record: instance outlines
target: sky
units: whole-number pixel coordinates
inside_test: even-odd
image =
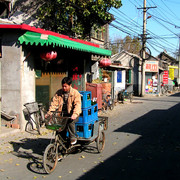
[[[146,46],[150,49],[152,55],[156,57],[160,52],[166,51],[171,56],[176,58],[179,50],[180,23],[180,0],[146,0],[146,6],[148,7],[147,12],[147,22],[146,27],[148,40],[147,38]],[[115,19],[110,25],[109,31],[110,35],[110,39],[113,43],[118,38],[122,38],[122,39],[128,35],[132,37],[136,36],[140,37],[143,31],[143,8],[142,10],[144,0],[121,0],[123,5],[118,9],[112,8],[109,12],[114,15]]]

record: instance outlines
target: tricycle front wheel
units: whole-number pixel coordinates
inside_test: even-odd
[[[97,149],[100,154],[104,149],[105,145],[105,135],[104,131],[100,131],[98,136],[96,140]]]
[[[58,156],[57,147],[53,144],[49,144],[46,148],[44,153],[43,160],[43,165],[46,172],[46,173],[50,174],[49,173],[53,172],[57,164],[58,160]]]

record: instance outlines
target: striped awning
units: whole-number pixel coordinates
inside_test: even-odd
[[[106,49],[100,48],[96,46],[94,46],[87,42],[87,43],[78,42],[78,40],[74,39],[72,39],[72,40],[61,37],[45,34],[34,32],[28,31],[18,38],[20,44],[32,45],[39,46],[37,45],[43,46],[47,46],[51,45],[54,47],[62,47],[72,49],[74,50],[88,52],[94,54],[106,56],[111,56],[111,51]]]

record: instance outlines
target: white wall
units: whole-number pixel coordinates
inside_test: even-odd
[[[99,70],[98,61],[94,63],[91,67],[91,72],[95,73],[93,75],[93,80],[97,79],[98,77],[99,79]]]
[[[35,100],[35,76],[34,65],[34,61],[33,56],[30,55],[24,62],[24,60],[27,55],[30,52],[26,52],[26,50],[22,49],[25,50],[21,52],[21,86],[21,120],[21,128],[24,129],[25,129],[26,122],[27,122],[24,118],[23,110],[25,107],[23,105],[28,102],[34,102]]]
[[[1,83],[2,103],[2,110],[6,112],[7,114],[11,115],[15,115],[20,113],[20,98],[21,94],[20,89],[20,49],[16,44],[17,40],[17,36],[15,36],[12,34],[7,32],[7,34],[3,33],[2,40],[2,51],[1,66],[2,64],[1,71]]]
[[[117,93],[123,89],[125,89],[125,86],[126,82],[125,84],[126,75],[126,71],[124,70],[122,70],[122,82],[120,83],[117,82],[117,71],[115,71],[114,76],[115,80],[114,78],[114,91],[116,97]]]
[[[2,64],[1,71],[1,88],[2,102],[1,106],[3,111],[10,115],[19,115],[19,121],[20,127],[23,131],[24,129],[27,121],[24,119],[23,110],[24,109],[23,104],[26,102],[34,101],[35,99],[35,74],[34,69],[33,60],[34,59],[30,60],[31,56],[29,56],[25,62],[24,60],[27,55],[27,53],[22,52],[22,48],[21,46],[17,44],[17,42],[19,35],[17,32],[15,36],[15,32],[10,33],[10,32],[5,33],[4,31],[2,38],[2,51],[1,66]]]

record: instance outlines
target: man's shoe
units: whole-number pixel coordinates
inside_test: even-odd
[[[77,143],[77,139],[72,139],[71,141],[71,145],[73,145]]]

